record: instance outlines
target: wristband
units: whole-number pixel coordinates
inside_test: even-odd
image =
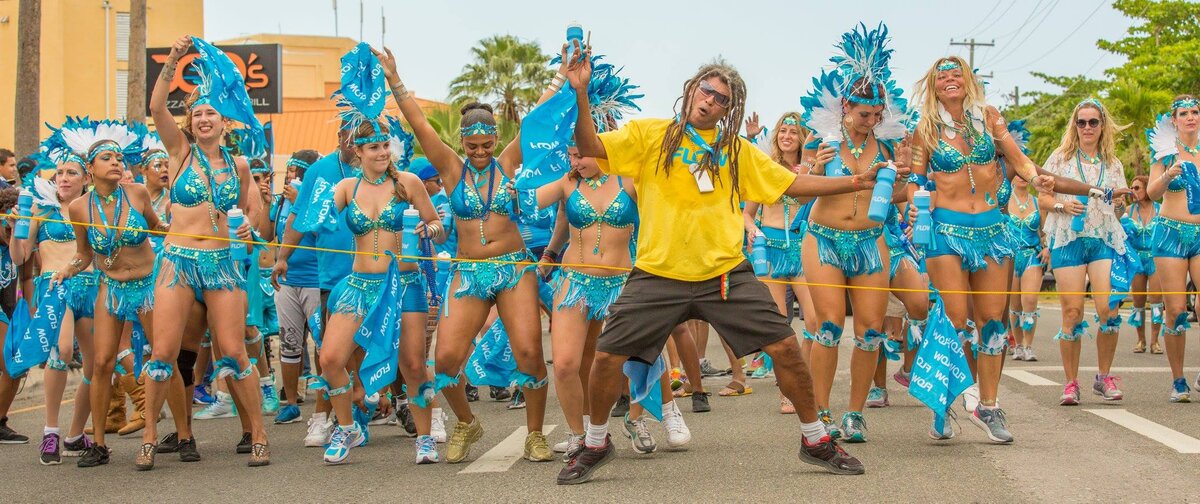
[[[1065,207],[1063,203],[1055,203],[1053,207],[1053,211],[1061,213],[1064,212]]]
[[[548,249],[543,252],[542,258],[546,258],[551,260],[550,261],[555,263],[559,262],[560,258],[559,253]]]

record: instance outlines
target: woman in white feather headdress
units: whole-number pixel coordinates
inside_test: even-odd
[[[862,413],[884,340],[883,323],[890,280],[890,254],[884,226],[868,217],[872,190],[864,190],[853,193],[818,198],[812,207],[807,236],[801,248],[804,274],[810,285],[818,327],[815,333],[805,333],[812,343],[809,356],[819,417],[835,437],[839,435],[848,442],[866,442],[868,428]],[[814,79],[817,89],[801,101],[806,108],[805,125],[815,133],[805,148],[801,169],[828,176],[860,174],[893,161],[905,178],[911,156],[905,137],[906,103],[890,77],[887,27],[882,25],[870,31],[863,25],[845,34],[837,47],[839,53],[831,59],[838,67]],[[830,411],[830,395],[838,360],[838,349],[847,310],[844,301],[847,289],[839,286],[863,286],[874,288],[848,290],[854,309],[854,348],[851,363],[850,402],[838,428]]]
[[[1170,113],[1161,115],[1155,128],[1148,133],[1152,162],[1147,192],[1152,201],[1162,197],[1161,211],[1156,220],[1153,242],[1156,268],[1160,278],[1162,290],[1166,292],[1184,292],[1189,278],[1195,283],[1200,277],[1200,179],[1196,166],[1200,161],[1200,101],[1193,95],[1180,95],[1174,100]],[[1170,402],[1190,402],[1190,388],[1183,374],[1183,366],[1186,331],[1189,327],[1186,298],[1184,294],[1168,294],[1164,296],[1165,318],[1162,330],[1169,363],[1172,371],[1173,387]]]

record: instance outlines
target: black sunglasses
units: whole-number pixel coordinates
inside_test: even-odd
[[[706,80],[702,80],[699,84],[699,89],[707,96],[713,99],[715,103],[722,107],[727,107],[732,99],[728,96],[719,92]]]
[[[1094,128],[1098,128],[1101,124],[1101,120],[1096,118],[1089,119],[1077,119],[1074,124],[1079,128],[1089,127]]]

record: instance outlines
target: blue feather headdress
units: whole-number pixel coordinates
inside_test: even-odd
[[[67,117],[62,125],[56,128],[47,123],[52,133],[41,145],[39,150],[55,163],[77,162],[84,168],[101,152],[112,151],[121,153],[128,165],[139,161],[144,149],[142,145],[142,136],[124,122],[109,120],[94,121],[86,117]],[[97,146],[96,144],[102,141],[109,141]]]
[[[406,130],[402,125],[401,121],[391,116],[386,116],[386,119],[389,131],[388,140],[391,153],[391,159],[399,171],[407,171],[411,163],[414,153],[414,135]]]
[[[1029,155],[1030,151],[1028,147],[1028,143],[1031,137],[1031,131],[1027,128],[1025,119],[1011,121],[1007,124],[1007,128],[1013,138],[1024,154]]]
[[[821,75],[813,79],[814,89],[801,99],[805,126],[824,142],[842,142],[842,100],[867,105],[884,107],[882,121],[874,128],[875,136],[881,140],[898,140],[908,134],[915,125],[907,102],[892,76],[889,64],[893,50],[886,47],[889,41],[887,26],[881,23],[871,31],[861,23],[851,31],[844,34],[841,43],[835,45],[837,52],[830,60],[837,66],[829,71],[822,71]],[[863,86],[871,91],[871,98],[854,96],[851,89],[860,81]],[[880,86],[884,92],[880,94]]]
[[[591,58],[592,72],[588,87],[588,96],[593,122],[598,133],[609,131],[616,128],[618,122],[629,112],[642,110],[635,102],[645,96],[633,93],[639,86],[630,84],[629,79],[619,75],[623,68],[607,63],[602,63],[603,55],[595,55]],[[561,54],[551,60],[550,65],[560,64]]]
[[[381,132],[378,121],[384,110],[389,92],[382,65],[367,42],[360,42],[341,58],[341,81],[339,89],[331,95],[340,110],[339,115],[344,128],[353,131],[365,122],[371,123],[375,130],[375,135],[354,140],[359,145],[388,141],[388,136]]]
[[[210,105],[225,118],[243,123],[251,135],[258,137],[263,136],[263,127],[255,115],[241,72],[225,53],[206,41],[197,37],[192,37],[193,44],[200,56],[193,61],[199,80],[196,92],[199,97],[194,105]]]

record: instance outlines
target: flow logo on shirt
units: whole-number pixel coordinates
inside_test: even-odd
[[[699,148],[694,150],[680,146],[676,151],[672,159],[678,158],[685,165],[699,164],[704,156],[705,152]],[[728,156],[726,153],[722,152],[718,158],[719,166],[724,166],[727,164]]]

